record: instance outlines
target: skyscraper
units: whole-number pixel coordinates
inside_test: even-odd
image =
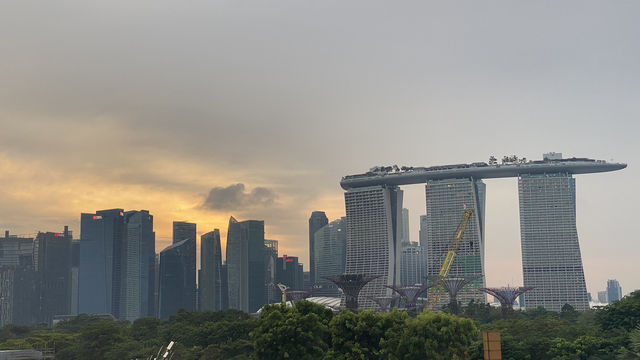
[[[63,233],[45,232],[39,232],[34,243],[34,268],[37,274],[40,292],[39,297],[40,304],[39,317],[39,322],[51,324],[55,315],[69,315],[71,311],[71,246],[72,236],[67,227]]]
[[[314,242],[315,240],[315,232],[324,226],[328,224],[328,219],[324,211],[313,211],[309,219],[309,236],[310,274],[310,278],[312,285],[319,281],[319,277],[315,274],[315,254],[314,256],[315,248]]]
[[[614,279],[609,279],[611,280],[607,280],[607,290],[606,288],[608,303],[610,304],[622,298],[622,289],[618,281]]]
[[[181,309],[192,311],[193,301],[192,289],[189,285],[190,269],[190,253],[192,249],[189,238],[181,241],[177,242],[166,248],[160,253],[159,294],[159,310],[158,314],[159,318],[167,318],[175,314]]]
[[[523,274],[525,287],[534,287],[524,297],[526,309],[532,309],[542,306],[548,310],[559,311],[566,302],[579,311],[588,310],[588,300],[576,226],[575,180],[570,173],[547,173],[545,174],[522,174],[518,179]]]
[[[39,280],[35,271],[33,258],[34,238],[23,238],[9,235],[9,231],[5,231],[5,237],[0,239],[0,327],[11,323],[19,325],[33,325],[39,321],[40,309],[40,291]]]
[[[218,229],[216,229],[201,236],[201,268],[199,280],[199,311],[214,311],[222,309],[222,260],[220,238],[220,233]]]
[[[400,271],[401,245],[400,241],[403,192],[398,187],[389,185],[379,185],[349,189],[345,193],[345,201],[347,225],[346,274],[382,275],[369,283],[359,292],[359,305],[364,308],[374,308],[374,303],[367,297],[386,296],[391,296],[392,291],[384,285],[400,285]]]
[[[76,315],[78,314],[79,278],[80,250],[80,243],[78,239],[73,239],[71,245],[71,304],[70,315]]]
[[[154,297],[155,287],[155,233],[153,229],[153,216],[146,210],[140,211],[128,211],[124,213],[125,233],[125,244],[123,248],[123,265],[120,302],[120,318],[125,320],[132,321],[142,317],[155,316],[155,301]]]
[[[186,268],[185,279],[185,296],[183,305],[185,310],[190,311],[194,311],[196,308],[196,296],[197,292],[196,281],[196,224],[187,222],[179,222],[173,221],[173,243],[175,244],[182,241],[187,240],[184,250],[181,253],[184,258]]]
[[[427,261],[427,276],[432,277],[437,276],[458,226],[463,217],[465,210],[470,209],[475,210],[467,226],[463,239],[449,273],[451,276],[466,277],[484,273],[484,221],[485,199],[485,185],[482,181],[469,178],[460,179],[428,180],[425,188],[426,196],[426,217],[424,223]],[[484,277],[472,282],[457,294],[459,301],[465,304],[472,300],[486,302],[486,295],[477,289],[484,287]],[[449,303],[448,295],[444,292],[440,298],[442,304]]]
[[[239,222],[231,216],[227,236],[227,265],[229,304],[229,308],[241,310],[247,312],[256,312],[265,302],[265,277],[266,279],[264,232],[264,221],[250,220]]]
[[[412,242],[410,240],[409,219],[409,210],[403,207],[402,212],[402,230],[401,243],[404,245],[408,245]]]
[[[401,285],[406,286],[412,286],[418,284],[424,284],[426,274],[427,264],[426,252],[425,252],[423,247],[414,242],[404,245],[402,249],[401,262]]]
[[[424,248],[426,252],[427,240],[427,236],[428,220],[427,215],[421,215],[420,218],[419,238],[419,242],[420,246]]]
[[[115,317],[119,318],[119,300],[121,291],[122,249],[124,242],[124,214],[122,209],[100,210],[94,214],[81,213],[80,258],[79,279],[79,312],[89,314],[111,314]]]
[[[278,257],[278,241],[265,239],[265,290],[266,302],[271,303],[279,301],[280,297],[280,292],[276,285],[275,270],[276,272],[276,261]]]
[[[608,295],[606,290],[602,291],[598,291],[597,294],[598,302],[602,304],[608,304]]]
[[[341,219],[335,220],[316,231],[314,244],[315,248],[315,272],[318,279],[316,283],[322,286],[322,289],[317,292],[318,295],[337,297],[341,296],[337,286],[332,282],[323,278],[325,276],[341,275],[345,272],[347,235],[346,224],[346,217],[342,217]]]
[[[278,257],[276,263],[275,280],[276,284],[282,284],[288,286],[292,290],[303,290],[304,283],[303,280],[303,273],[302,264],[299,264],[298,257],[293,257],[285,255]]]

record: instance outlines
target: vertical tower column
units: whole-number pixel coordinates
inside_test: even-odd
[[[370,309],[374,308],[374,304],[369,297],[391,296],[391,289],[384,286],[394,286],[400,284],[401,233],[400,226],[403,196],[402,190],[395,186],[373,186],[351,189],[345,193],[346,216],[347,220],[346,274],[363,274],[382,275],[363,288],[359,297],[359,303],[362,308]]]
[[[588,300],[576,226],[575,179],[569,173],[553,173],[551,174],[521,175],[518,181],[520,216],[522,259],[524,286],[535,288],[525,295],[525,308],[531,309],[541,306],[548,310],[559,311],[566,302],[578,310],[588,310]]]
[[[421,240],[426,248],[427,258],[427,277],[435,278],[438,274],[455,233],[465,210],[470,209],[474,210],[453,264],[448,275],[452,277],[467,277],[484,273],[484,225],[485,203],[485,185],[482,181],[471,178],[457,179],[429,180],[425,186],[426,200],[426,214],[421,225],[425,231]],[[486,302],[486,296],[479,289],[484,287],[484,278],[478,278],[458,293],[458,298],[464,305],[471,300],[478,302]],[[448,295],[443,294],[438,303],[436,309],[449,302]]]

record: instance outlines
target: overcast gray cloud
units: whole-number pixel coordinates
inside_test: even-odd
[[[269,206],[273,205],[277,197],[273,191],[264,187],[256,187],[249,192],[245,191],[245,185],[240,183],[224,187],[213,187],[210,191],[202,206],[207,209],[217,211],[227,211],[242,210],[245,212],[253,208]]]

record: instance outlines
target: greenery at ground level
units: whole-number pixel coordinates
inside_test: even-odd
[[[10,325],[0,329],[0,349],[55,348],[57,360],[96,359],[146,359],[172,340],[176,342],[174,359],[194,360],[225,359],[325,359],[362,360],[375,359],[394,360],[425,359],[483,359],[481,331],[496,331],[501,334],[503,359],[548,359],[563,360],[586,359],[640,359],[640,290],[602,309],[579,312],[567,305],[558,313],[538,309],[526,312],[514,311],[505,320],[499,310],[485,304],[471,303],[462,308],[460,315],[427,312],[417,315],[395,310],[389,313],[377,314],[370,311],[355,313],[345,311],[335,314],[321,306],[305,301],[297,302],[293,308],[276,305],[266,306],[257,319],[237,310],[213,312],[181,312],[167,320],[144,318],[132,323],[110,320],[88,315],[81,315],[49,329],[44,326],[26,327]]]

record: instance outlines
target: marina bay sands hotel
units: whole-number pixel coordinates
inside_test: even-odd
[[[364,174],[344,176],[340,183],[345,192],[345,201],[347,221],[347,252],[346,273],[363,273],[381,275],[362,289],[359,300],[362,307],[373,308],[371,297],[391,296],[391,290],[384,285],[400,285],[400,268],[403,195],[400,185],[425,184],[426,204],[426,216],[422,228],[427,257],[426,275],[437,275],[450,243],[466,209],[474,210],[449,276],[460,277],[484,274],[485,214],[485,185],[482,179],[518,177],[518,184],[523,277],[523,285],[534,287],[525,296],[525,308],[530,309],[541,306],[549,310],[560,311],[564,304],[568,303],[578,310],[588,310],[588,299],[576,226],[576,196],[574,175],[613,171],[625,168],[626,164],[581,158],[563,159],[560,153],[550,153],[543,156],[543,160],[529,161],[512,156],[503,158],[500,164],[493,156],[489,162],[429,167],[377,167]],[[465,304],[471,299],[486,302],[485,295],[477,289],[485,285],[483,277],[469,284],[457,297]]]

